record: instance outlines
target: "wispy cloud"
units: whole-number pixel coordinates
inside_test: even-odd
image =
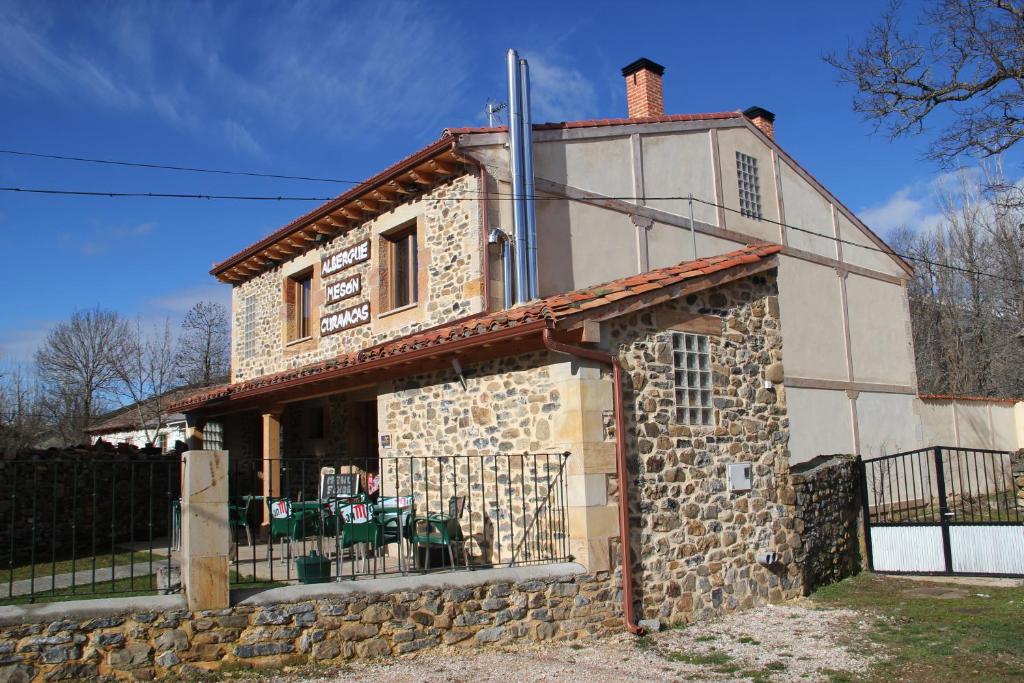
[[[596,90],[592,82],[577,69],[564,63],[558,56],[533,54],[528,54],[531,82],[531,102],[534,120],[538,122],[560,121],[586,118],[593,115],[598,109],[598,100]]]
[[[141,238],[151,234],[156,228],[156,222],[143,222],[114,225],[108,225],[88,231],[83,228],[76,231],[66,230],[61,231],[56,234],[56,244],[59,248],[76,252],[87,259],[105,254],[116,244],[121,244],[128,240]]]
[[[182,5],[159,3],[126,3],[102,13],[36,4],[21,6],[0,0],[0,85],[8,92],[39,92],[67,102],[87,101],[99,106],[154,114],[174,127],[200,134],[219,130],[225,146],[253,157],[266,155],[253,130],[263,124],[294,131],[311,131],[337,140],[373,131],[436,129],[460,103],[470,60],[458,42],[450,40],[451,26],[430,4],[414,2],[347,4],[307,1],[275,6],[257,16],[246,10],[246,3]],[[248,41],[235,40],[239,32],[247,35]],[[65,30],[73,22],[76,31]]]
[[[197,303],[205,301],[211,301],[223,304],[230,310],[231,302],[231,288],[226,285],[209,284],[190,287],[166,293],[148,300],[146,308],[156,310],[162,314],[174,317],[182,316]]]
[[[896,229],[905,227],[915,231],[927,231],[936,228],[943,220],[943,207],[945,203],[957,204],[962,200],[965,190],[976,186],[983,172],[977,167],[968,167],[937,175],[933,178],[917,182],[901,188],[880,203],[869,206],[858,213],[859,217],[870,227],[883,236]]]

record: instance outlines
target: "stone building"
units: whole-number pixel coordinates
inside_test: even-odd
[[[592,571],[624,570],[625,616],[682,619],[798,593],[803,581],[796,559],[802,522],[794,519],[789,467],[824,453],[872,453],[926,442],[916,388],[906,291],[910,267],[781,148],[775,138],[774,115],[764,109],[666,116],[661,103],[662,66],[641,59],[625,68],[630,117],[531,126],[534,195],[515,199],[506,128],[447,129],[438,140],[216,265],[211,273],[232,287],[232,382],[194,394],[172,407],[186,414],[193,443],[225,450],[267,496],[284,495],[289,477],[307,481],[302,457],[349,462],[430,508],[457,491],[508,491],[507,506],[482,497],[463,522],[475,563],[533,562],[571,555]],[[508,237],[528,204],[536,214],[536,293],[511,305],[514,272],[528,252]],[[525,528],[546,539],[525,550],[514,539]],[[538,521],[556,507],[565,519]]]

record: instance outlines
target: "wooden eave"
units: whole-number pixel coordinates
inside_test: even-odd
[[[455,176],[465,173],[465,160],[455,156],[452,137],[445,137],[361,185],[357,186],[236,255],[214,266],[211,272],[220,281],[238,285],[284,260],[291,259],[322,241],[343,233],[390,210],[395,206],[414,198]]]

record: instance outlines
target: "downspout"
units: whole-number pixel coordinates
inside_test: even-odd
[[[496,227],[491,230],[488,236],[488,244],[500,244],[501,248],[503,268],[503,281],[504,307],[506,310],[513,307],[513,267],[511,251],[511,242],[507,233],[499,228]]]
[[[628,475],[626,463],[626,443],[623,389],[623,370],[617,356],[594,349],[582,347],[557,341],[553,334],[553,329],[550,325],[543,329],[543,342],[545,347],[553,352],[594,361],[611,366],[613,373],[613,401],[616,436],[616,467],[618,479],[619,524],[622,561],[623,618],[626,627],[633,635],[643,635],[643,629],[636,625],[633,604],[633,581],[628,502]]]

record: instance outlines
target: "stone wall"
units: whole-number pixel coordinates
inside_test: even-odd
[[[629,437],[630,506],[634,576],[638,615],[670,622],[691,621],[727,611],[799,596],[802,577],[794,554],[800,543],[785,491],[788,468],[788,422],[782,378],[782,345],[774,271],[674,301],[608,323],[610,346],[617,349],[627,376],[626,414]],[[672,330],[709,334],[714,391],[714,418],[712,426],[685,425],[677,413],[674,390]],[[752,463],[753,482],[750,491],[729,492],[726,477],[729,463]],[[760,550],[778,551],[781,559],[777,566],[763,567],[754,559]],[[774,383],[765,389],[766,378]]]
[[[256,276],[233,288],[232,339],[232,380],[237,382],[319,361],[477,313],[483,309],[482,240],[477,202],[465,200],[476,195],[479,180],[471,174],[453,179],[434,189]],[[414,219],[417,225],[420,274],[420,303],[412,309],[382,316],[380,280],[384,273],[379,260],[382,244],[381,231],[401,226]],[[310,265],[314,272],[314,332],[311,341],[286,346],[284,284],[287,276]],[[337,312],[362,301],[370,301],[371,322],[320,339],[318,325],[321,315]],[[371,239],[370,259],[320,281],[320,258]],[[363,279],[360,295],[327,305],[323,285],[357,274]],[[246,298],[255,297],[255,353],[244,355]]]
[[[412,495],[420,506],[435,511],[446,510],[450,496],[465,498],[465,510],[460,521],[471,563],[484,564],[559,558],[566,556],[565,483],[565,461],[552,441],[552,417],[562,410],[561,395],[554,378],[561,366],[547,352],[535,352],[464,367],[465,388],[451,369],[400,379],[381,389],[378,398],[379,432],[391,435],[392,448],[381,450],[384,495]]]
[[[793,468],[789,480],[793,491],[795,528],[800,535],[801,544],[796,548],[795,560],[801,570],[804,594],[810,594],[818,587],[830,584],[859,572],[863,564],[861,553],[861,477],[859,459],[850,455],[821,456]]]
[[[358,593],[297,602],[263,605],[239,605],[228,609],[191,613],[186,610],[155,611],[82,619],[62,619],[0,627],[0,681],[11,682],[92,678],[105,675],[122,680],[147,680],[162,676],[178,679],[207,670],[242,666],[267,667],[306,662],[329,662],[404,654],[444,645],[467,648],[524,641],[571,640],[621,630],[620,610],[606,573],[597,575],[566,574],[454,587],[429,588],[387,593]]]

